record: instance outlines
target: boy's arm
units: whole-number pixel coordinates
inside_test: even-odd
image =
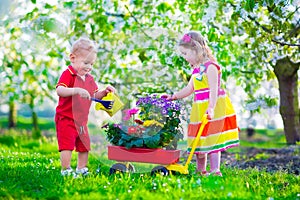
[[[79,95],[83,98],[85,98],[89,99],[90,97],[90,95],[87,90],[86,90],[82,88],[74,87],[76,88],[69,88],[62,86],[58,86],[56,89],[56,93],[57,91],[58,96],[63,97],[67,97],[75,95],[79,94],[77,95]]]
[[[101,99],[105,96],[110,92],[115,92],[115,88],[111,86],[107,86],[104,90],[97,91],[94,95],[95,98],[100,99]]]
[[[103,97],[107,95],[108,94],[104,91],[106,90],[102,90],[100,91],[96,91],[98,92],[94,93],[94,97],[98,99],[102,99]]]

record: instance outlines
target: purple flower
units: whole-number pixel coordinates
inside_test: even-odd
[[[161,111],[162,116],[163,115],[167,115],[168,114],[168,110],[163,108]]]
[[[116,128],[121,128],[121,125],[119,124],[114,124],[112,125]]]
[[[177,111],[179,111],[181,109],[181,105],[179,104],[175,104],[174,106],[174,110]]]
[[[148,96],[139,98],[137,101],[137,106],[140,107],[143,112],[143,115],[144,117],[151,116],[157,112],[161,113],[163,115],[168,115],[171,117],[178,117],[179,113],[176,111],[180,111],[181,107],[180,103],[179,103],[176,101],[169,101],[156,95],[150,95]]]

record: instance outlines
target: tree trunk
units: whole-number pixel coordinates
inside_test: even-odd
[[[32,136],[34,139],[38,139],[41,138],[41,132],[38,126],[38,118],[37,114],[34,110],[35,105],[34,102],[34,98],[35,97],[31,96],[31,100],[29,105],[31,109],[32,113],[32,126],[33,124],[32,132]]]
[[[9,104],[9,109],[8,124],[8,128],[15,128],[17,124],[17,109],[16,105],[14,101],[10,101]]]
[[[36,112],[32,111],[32,121],[33,127],[34,129],[38,129],[38,117]]]
[[[41,132],[38,126],[38,117],[36,112],[32,111],[32,120],[33,126],[32,135],[34,139],[38,139],[41,138]]]
[[[300,128],[299,109],[298,90],[297,86],[298,82],[298,76],[297,72],[299,68],[300,63],[293,63],[288,57],[284,57],[276,62],[274,69],[274,71],[278,80],[279,85],[280,97],[280,113],[282,117],[284,126],[284,130],[286,138],[287,144],[295,144],[300,138]]]

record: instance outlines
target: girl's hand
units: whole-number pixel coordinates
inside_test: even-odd
[[[75,94],[81,95],[79,96],[86,99],[90,99],[91,98],[89,92],[86,90],[82,88],[74,88]]]
[[[175,100],[171,97],[174,95],[164,94],[160,96],[162,97],[160,98],[165,98],[167,100]]]
[[[208,120],[210,120],[214,118],[214,109],[212,108],[208,108],[206,112]]]

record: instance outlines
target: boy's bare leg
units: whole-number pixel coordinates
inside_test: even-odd
[[[72,153],[72,151],[68,150],[64,150],[60,152],[60,157],[62,169],[63,170],[70,168],[71,159]]]
[[[88,153],[90,152],[78,152],[78,158],[77,169],[81,169],[87,166],[88,158]]]

